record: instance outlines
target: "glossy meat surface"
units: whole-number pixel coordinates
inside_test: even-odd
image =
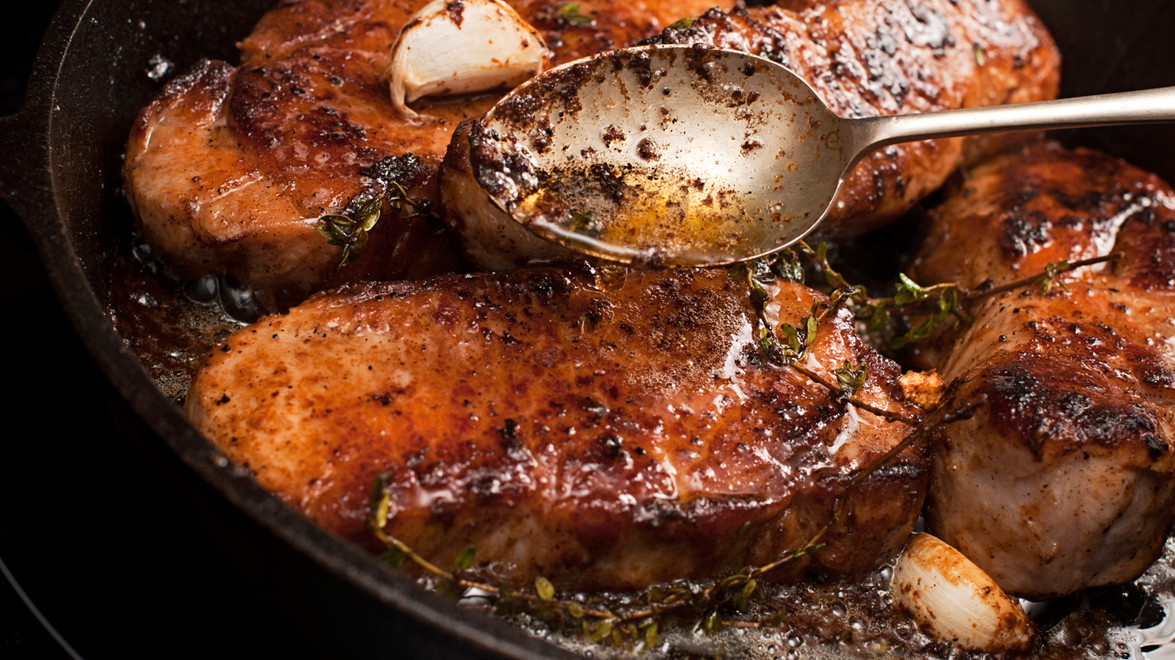
[[[949,386],[946,407],[984,394],[988,401],[972,419],[948,427],[934,464],[928,517],[933,530],[986,570],[1007,590],[1031,597],[1059,596],[1087,587],[1134,580],[1157,557],[1175,519],[1175,453],[1172,424],[1175,413],[1175,328],[1170,311],[1175,300],[1175,195],[1161,180],[1113,158],[1087,150],[1067,151],[1052,143],[1043,143],[973,170],[961,189],[933,213],[930,233],[914,274],[921,282],[956,281],[969,286],[1013,281],[1045,271],[1046,264],[1123,252],[1113,265],[1081,269],[1064,275],[1067,289],[1056,286],[1045,296],[1037,286],[991,298],[972,311],[974,321],[921,356],[940,367]]]
[[[704,45],[749,52],[783,64],[807,80],[837,115],[848,117],[865,117],[1045,100],[1056,97],[1059,81],[1059,54],[1045,28],[1022,0],[934,0],[919,2],[895,2],[879,0],[842,0],[827,2],[791,3],[797,8],[765,7],[708,12],[685,29],[668,29],[649,42]],[[890,147],[865,158],[851,176],[820,231],[832,237],[856,236],[893,220],[941,185],[957,166],[1020,139],[1014,136],[924,141]],[[441,179],[450,222],[472,262],[486,268],[505,268],[552,257],[550,245],[518,228],[490,202],[474,180],[478,144],[472,144],[474,165],[470,166],[470,140],[457,133]],[[468,134],[476,141],[477,129]]]
[[[426,121],[416,125],[394,113],[383,76],[390,50],[402,26],[425,0],[303,0],[282,4],[265,16],[241,46],[242,63],[238,68],[222,62],[206,62],[171,84],[141,113],[129,139],[124,175],[129,199],[148,244],[185,276],[225,272],[252,286],[271,306],[297,302],[314,290],[347,281],[417,277],[453,269],[456,264],[448,239],[428,219],[403,217],[387,203],[361,259],[336,273],[341,248],[329,245],[315,230],[316,219],[324,214],[356,211],[362,200],[383,194],[394,180],[413,196],[436,201],[436,170],[456,124],[488,110],[497,94],[422,103]],[[579,3],[579,15],[592,18],[590,24],[571,24],[557,17],[561,3],[550,0],[522,0],[512,3],[522,16],[541,30],[558,63],[650,36],[681,16],[696,15],[713,5],[712,0],[663,0],[655,3],[588,0]]]
[[[194,424],[267,488],[326,528],[368,544],[369,493],[377,476],[388,478],[391,510],[387,531],[443,566],[471,544],[478,559],[522,584],[542,574],[563,587],[630,589],[669,579],[720,575],[801,546],[829,521],[833,499],[851,471],[871,462],[904,437],[908,428],[836,402],[828,391],[792,370],[762,361],[746,281],[723,270],[593,271],[580,268],[520,270],[498,275],[449,276],[426,282],[365,285],[313,298],[282,316],[270,317],[227,338],[198,373],[185,407]],[[868,569],[900,547],[919,512],[926,472],[922,455],[909,451],[850,491],[850,508],[811,562],[830,571],[855,572]],[[854,334],[848,313],[823,320],[811,352],[811,365],[828,379],[845,362],[867,365],[868,379],[858,396],[868,403],[910,415],[916,410],[898,394],[898,367],[871,350]],[[770,322],[799,323],[817,294],[799,284],[782,283],[774,291],[766,312]]]

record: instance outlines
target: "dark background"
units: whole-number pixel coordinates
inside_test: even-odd
[[[0,399],[5,416],[0,465],[0,557],[7,576],[0,577],[0,659],[21,660],[28,658],[176,657],[301,656],[281,632],[286,622],[274,619],[270,608],[261,606],[218,546],[194,531],[201,528],[173,491],[180,487],[158,468],[157,460],[126,439],[137,424],[87,353],[58,304],[28,234],[12,210],[0,202],[0,299],[4,310],[0,341],[7,349],[0,359]],[[11,3],[0,26],[0,115],[14,115],[22,105],[25,85],[38,44],[59,2]],[[26,603],[31,603],[52,626],[46,628]],[[20,159],[21,154],[4,153],[0,157]]]
[[[102,381],[58,306],[27,234],[10,208],[0,202],[0,299],[6,312],[0,327],[0,342],[13,348],[0,363],[0,396],[8,421],[0,467],[0,559],[9,573],[8,580],[0,579],[0,658],[41,658],[70,657],[25,605],[11,580],[22,586],[35,604],[44,603],[53,591],[52,583],[75,582],[70,571],[53,572],[39,557],[43,543],[71,545],[58,530],[71,525],[43,510],[59,503],[57,495],[44,495],[51,487],[40,466],[53,463],[51,446],[80,433],[99,439],[113,433],[110,417],[96,399]],[[0,26],[0,115],[10,115],[20,109],[33,56],[57,3],[19,3]],[[65,402],[73,403],[84,399],[83,410],[64,416]],[[68,399],[59,385],[70,382]],[[91,418],[84,430],[79,422],[85,417]],[[35,319],[36,331],[30,331],[29,319]],[[20,154],[3,154],[6,159]]]

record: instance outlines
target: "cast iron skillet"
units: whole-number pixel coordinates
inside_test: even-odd
[[[0,193],[25,221],[60,301],[86,346],[117,391],[149,431],[149,441],[166,447],[181,463],[180,470],[201,486],[191,491],[212,535],[231,543],[248,571],[265,564],[263,584],[319,625],[316,652],[338,656],[438,655],[547,656],[564,654],[492,618],[452,606],[348,544],[315,527],[226,464],[221,454],[193,430],[174,403],[165,398],[117,333],[108,312],[113,261],[132,226],[118,177],[125,140],[135,114],[158,90],[160,84],[145,74],[154,55],[163,55],[181,72],[203,55],[236,61],[234,44],[275,0],[152,2],[145,0],[68,0],[55,18],[39,53],[23,111],[0,122]],[[1137,0],[1128,4],[1106,0],[1038,0],[1032,3],[1058,39],[1065,56],[1064,96],[1175,84],[1175,8],[1166,0]],[[1077,134],[1068,141],[1104,149],[1169,178],[1175,178],[1175,127],[1104,129]],[[243,512],[231,530],[221,528],[235,518],[223,511]]]

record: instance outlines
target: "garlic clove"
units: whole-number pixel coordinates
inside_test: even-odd
[[[537,30],[526,22],[507,4],[500,0],[433,0],[409,19],[393,47],[387,72],[392,104],[405,118],[416,119],[419,115],[406,104],[431,95],[453,95],[515,86],[541,72],[551,55]]]
[[[897,602],[912,614],[921,626],[939,638],[950,641],[966,649],[990,652],[1003,652],[1027,649],[1035,639],[1035,627],[1016,601],[1011,598],[982,570],[954,548],[928,534],[913,534],[895,565],[890,589]]]

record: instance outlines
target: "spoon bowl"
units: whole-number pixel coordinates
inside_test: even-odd
[[[761,257],[802,239],[827,215],[853,166],[870,151],[902,141],[1008,130],[1175,120],[1175,88],[1040,103],[850,120],[834,115],[805,80],[775,62],[740,52],[675,44],[618,49],[551,69],[513,90],[469,131],[474,176],[496,206],[540,236],[585,253],[622,262],[680,266],[719,265]]]
[[[732,51],[672,46],[623,49],[551,70],[516,90],[493,108],[470,135],[471,155],[479,181],[497,205],[541,236],[587,253],[620,261],[689,265],[719,264],[759,255],[803,237],[820,218],[810,214],[829,205],[838,190],[848,159],[833,116],[804,81],[768,61]]]

